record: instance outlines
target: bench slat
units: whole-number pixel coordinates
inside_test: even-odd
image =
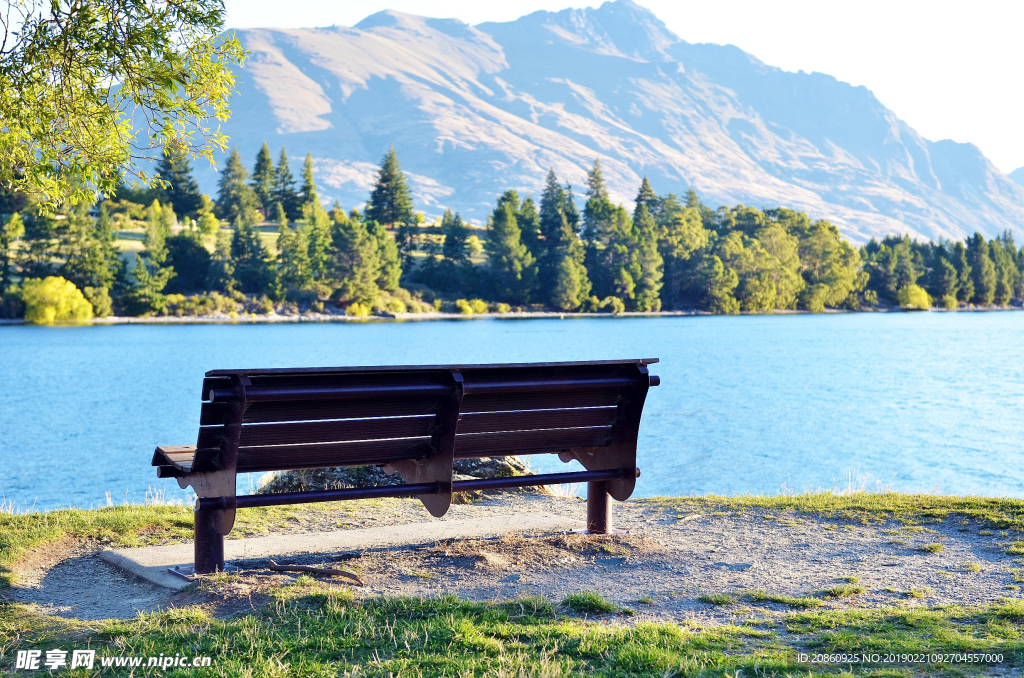
[[[460,411],[464,413],[509,411],[518,410],[538,410],[609,406],[616,405],[620,398],[620,389],[611,389],[565,393],[517,394],[491,395],[468,395],[464,397]]]
[[[619,409],[613,405],[595,408],[577,409],[534,410],[465,413],[461,415],[457,432],[463,434],[577,427],[606,426],[614,424]]]
[[[583,428],[504,432],[496,433],[462,434],[456,435],[455,458],[462,458],[516,454],[522,452],[557,451],[580,447],[597,447],[606,446],[611,441],[613,434],[613,426],[596,426]]]
[[[438,407],[436,398],[399,398],[391,401],[323,401],[301,402],[268,402],[248,404],[243,416],[243,423],[262,423],[368,417],[405,416],[436,413]],[[200,426],[224,425],[228,406],[224,403],[215,403],[203,402],[201,411]]]
[[[431,428],[436,418],[434,415],[417,415],[409,417],[392,417],[376,419],[351,419],[347,420],[247,425],[242,428],[240,443],[241,447],[290,444],[302,444],[398,438],[427,437],[432,434]]]
[[[377,464],[410,459],[421,459],[430,455],[430,438],[414,438],[311,445],[292,445],[239,448],[237,472],[254,472],[355,465]]]

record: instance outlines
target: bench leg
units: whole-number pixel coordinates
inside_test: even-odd
[[[213,510],[197,510],[195,512],[194,555],[195,574],[208,574],[224,570],[224,538],[217,529],[215,522]]]
[[[602,481],[589,481],[588,485],[587,498],[587,532],[594,534],[609,534],[612,530],[612,524],[611,501],[607,491],[606,482]]]

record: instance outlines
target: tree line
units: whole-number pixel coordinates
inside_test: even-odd
[[[467,313],[510,309],[607,312],[701,309],[712,313],[765,312],[786,309],[862,308],[883,305],[913,307],[1008,304],[1024,296],[1024,250],[1018,250],[1009,233],[987,242],[979,233],[964,242],[923,242],[896,235],[856,248],[844,240],[835,225],[783,207],[762,210],[742,205],[709,209],[694,192],[658,195],[644,177],[632,211],[611,201],[598,160],[589,171],[582,201],[550,170],[537,202],[510,189],[498,197],[484,229],[473,227],[450,210],[432,224],[415,211],[410,188],[392,147],[383,157],[364,211],[321,204],[310,153],[297,182],[283,147],[276,162],[264,143],[250,173],[235,148],[221,172],[215,201],[200,192],[187,157],[168,148],[157,166],[155,186],[122,186],[113,196],[54,209],[32,204],[20,193],[0,193],[0,289],[3,315],[58,320],[110,314],[137,315],[323,311],[333,309],[354,315],[451,310]],[[133,255],[122,251],[126,237],[142,240]]]

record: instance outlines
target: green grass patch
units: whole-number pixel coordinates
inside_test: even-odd
[[[798,664],[796,652],[834,653],[855,652],[895,653],[968,652],[1001,653],[1009,660],[1004,669],[1014,666],[1014,656],[1023,653],[1024,602],[1015,600],[985,607],[909,608],[853,611],[820,609],[787,613],[770,621],[739,625],[689,623],[608,624],[558,616],[547,599],[527,598],[499,603],[468,603],[450,595],[431,599],[378,597],[358,600],[350,592],[315,583],[284,586],[267,607],[252,613],[219,620],[199,606],[141,615],[134,619],[82,623],[46,617],[23,605],[0,605],[0,671],[13,673],[15,649],[93,648],[99,656],[210,656],[212,667],[165,672],[170,676],[326,677],[331,676],[543,676],[551,678],[574,676],[764,676],[849,675],[849,666]],[[929,676],[989,675],[992,667],[931,664],[926,668]],[[921,666],[877,666],[858,669],[856,675],[891,676],[919,675]]]
[[[821,592],[824,597],[831,598],[836,598],[849,597],[861,594],[865,592],[865,588],[861,586],[852,584],[845,584],[829,588]]]
[[[768,602],[781,604],[794,608],[813,608],[821,606],[822,602],[818,599],[810,597],[797,597],[780,594],[768,593],[762,590],[744,591],[743,598],[748,601],[756,603],[761,602]]]
[[[717,605],[727,605],[735,602],[735,596],[727,593],[713,593],[709,594],[704,594],[698,597],[698,601],[708,604]]]
[[[596,592],[590,591],[581,591],[567,595],[562,601],[561,605],[566,608],[581,614],[604,614],[618,612],[621,608],[614,603],[606,599]]]
[[[932,554],[938,553],[944,551],[944,546],[939,543],[929,543],[919,547],[918,550],[924,552]]]
[[[982,565],[977,562],[965,562],[961,563],[961,567],[967,572],[974,573],[979,573],[982,569]]]
[[[982,523],[986,528],[1011,529],[1024,532],[1024,500],[986,497],[964,497],[888,492],[817,492],[794,495],[729,497],[712,495],[701,497],[659,497],[648,500],[676,513],[685,512],[708,513],[713,510],[743,511],[753,509],[769,511],[775,514],[785,511],[790,511],[852,521],[866,524],[889,520],[901,520],[936,523],[950,518],[969,519]]]
[[[192,505],[145,505],[127,504],[91,510],[65,509],[32,513],[0,513],[0,588],[7,588],[14,581],[11,566],[29,550],[47,543],[60,542],[67,539],[91,539],[113,547],[133,547],[192,540],[194,524]],[[319,521],[326,514],[340,518],[356,510],[352,502],[311,506],[264,507],[239,510],[231,537],[236,538],[264,534],[270,531],[301,527],[304,521]]]
[[[1015,541],[1006,550],[1007,555],[1024,555],[1024,541]]]

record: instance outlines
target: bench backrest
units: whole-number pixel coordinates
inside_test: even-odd
[[[626,445],[635,448],[640,415],[651,379],[646,366],[656,360],[641,360],[491,365],[249,370],[217,370],[208,372],[204,381],[201,425],[192,472],[214,471],[222,467],[223,455],[237,437],[235,468],[237,473],[367,464],[385,464],[432,457],[454,425],[454,458],[462,458],[586,450]]]

